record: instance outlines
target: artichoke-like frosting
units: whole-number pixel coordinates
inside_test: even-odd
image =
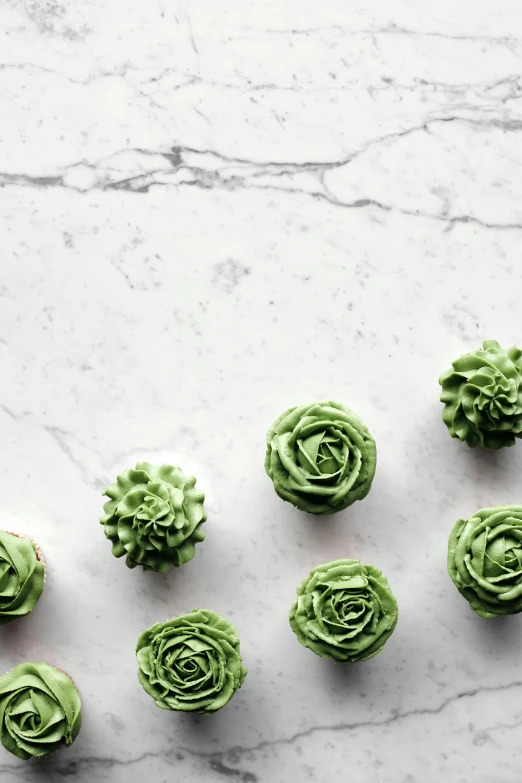
[[[297,599],[290,610],[290,624],[300,643],[321,657],[331,658],[340,663],[364,661],[380,652],[395,628],[398,618],[398,605],[387,581],[379,569],[369,565],[362,565],[358,560],[340,559],[316,566],[297,588]]]
[[[4,625],[30,613],[36,605],[44,589],[45,567],[43,562],[39,557],[39,551],[34,543],[28,538],[23,537],[4,531],[0,531],[0,625]]]
[[[81,726],[81,703],[79,694],[72,680],[63,672],[47,664],[40,663],[22,663],[0,678],[0,738],[3,746],[17,757],[26,760],[32,757],[43,757],[55,752],[61,745],[71,745],[77,736]]]
[[[139,462],[134,469],[127,470],[118,476],[115,482],[102,493],[111,499],[104,505],[105,514],[100,521],[104,526],[106,537],[112,541],[112,552],[115,557],[126,556],[126,566],[133,568],[139,565],[146,570],[165,572],[172,566],[180,566],[191,560],[195,554],[195,544],[204,540],[205,536],[199,527],[207,518],[203,507],[204,493],[195,488],[196,480],[194,476],[185,476],[180,468],[167,465],[155,466],[147,462]]]
[[[272,480],[277,494],[302,510],[318,515],[333,514],[364,498],[370,490],[376,467],[376,445],[367,428],[357,416],[341,403],[326,401],[292,408],[281,414],[268,431],[265,470]]]
[[[515,347],[503,350],[497,341],[484,341],[482,348],[464,355],[452,363],[452,368],[440,377],[439,382],[442,387],[441,400],[444,404],[442,417],[451,436],[465,442],[472,448],[479,443],[490,450],[514,445],[515,439],[522,437],[522,351]]]
[[[522,507],[514,504],[480,509],[467,520],[460,519],[456,522],[449,537],[448,552],[448,570],[452,580],[460,592],[468,601],[475,612],[485,619],[522,612]]]
[[[213,713],[226,705],[245,680],[247,670],[242,664],[237,630],[228,620],[209,610],[195,609],[191,613],[163,623],[157,623],[140,635],[136,650],[139,667],[138,678],[144,689],[155,701],[158,707],[170,710],[195,712],[205,714]]]

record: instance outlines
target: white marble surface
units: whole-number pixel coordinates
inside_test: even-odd
[[[77,743],[42,763],[22,763],[0,748],[1,783],[53,781],[188,783],[415,783],[519,783],[522,776],[522,619],[483,621],[472,613],[445,573],[446,540],[454,520],[490,503],[520,502],[521,445],[496,455],[467,449],[449,438],[441,421],[437,377],[452,358],[488,338],[521,345],[522,242],[522,12],[519,0],[416,0],[149,0],[0,0],[0,449],[2,526],[35,534],[48,558],[47,590],[32,616],[0,630],[0,666],[42,659],[66,669],[80,686],[85,721]],[[278,500],[263,470],[265,428],[288,405],[324,397],[338,398],[362,415],[378,443],[379,465],[370,497],[333,518],[314,520]],[[208,497],[207,537],[192,563],[166,576],[130,570],[112,556],[99,524],[103,488],[118,472],[144,456],[176,462],[196,474]],[[200,605],[228,615],[238,626],[249,677],[230,705],[213,718],[196,718],[159,711],[137,683],[134,645],[144,626]],[[401,621],[382,654],[369,662],[343,668],[317,658],[296,643],[286,620],[296,585],[314,564],[339,556],[355,557],[383,568],[399,600]]]

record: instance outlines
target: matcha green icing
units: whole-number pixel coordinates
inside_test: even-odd
[[[326,401],[287,409],[274,423],[268,431],[265,470],[272,480],[277,494],[302,510],[318,515],[333,514],[364,498],[370,490],[376,467],[376,445],[368,430],[361,420],[344,405],[331,401]]]
[[[81,724],[81,704],[79,694],[72,680],[61,671],[44,663],[22,663],[0,678],[0,722],[1,742],[5,748],[19,758],[26,760],[32,757],[43,757],[55,752],[61,745],[71,745],[79,732]]]
[[[43,591],[44,586],[45,566],[37,557],[35,545],[29,539],[17,536],[5,531],[0,531],[0,625],[7,624],[20,617],[28,614],[34,609]]]
[[[497,341],[485,341],[480,349],[472,353],[466,354],[452,363],[452,368],[440,377],[439,382],[442,387],[441,400],[444,404],[442,416],[451,436],[465,442],[471,447],[479,444],[491,450],[514,445],[515,439],[522,437],[522,351],[515,347],[503,350]]]
[[[340,663],[364,661],[379,653],[394,630],[398,619],[398,605],[386,579],[378,569],[370,565],[362,565],[358,560],[340,559],[316,566],[297,588],[297,599],[290,610],[290,624],[300,643],[321,657],[331,658]]]
[[[210,714],[226,705],[245,680],[247,671],[242,664],[237,630],[228,620],[208,610],[194,609],[191,613],[163,623],[157,623],[140,635],[136,650],[139,667],[138,676],[143,688],[155,701],[162,709]]]
[[[167,572],[170,566],[180,566],[191,560],[195,554],[195,544],[204,540],[205,536],[200,527],[206,520],[203,492],[195,488],[196,480],[193,476],[186,476],[179,468],[164,464],[158,467],[146,462],[139,462],[134,469],[127,470],[118,476],[115,482],[102,493],[111,499],[104,505],[105,514],[100,521],[104,526],[106,537],[112,541],[112,552],[115,557],[126,556],[126,566],[133,568],[139,565],[148,570]]]
[[[504,505],[480,510],[467,520],[458,519],[450,535],[448,547],[448,570],[452,580],[460,592],[468,601],[475,612],[485,619],[522,612],[522,505]]]

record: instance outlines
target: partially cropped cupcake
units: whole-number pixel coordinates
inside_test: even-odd
[[[195,609],[191,612],[164,623],[157,623],[142,633],[138,640],[136,652],[139,666],[138,678],[145,691],[154,699],[158,707],[168,710],[211,714],[225,706],[244,682],[247,672],[242,663],[238,633],[234,625],[225,618],[209,610]]]
[[[195,545],[206,537],[200,527],[207,519],[204,507],[204,493],[195,487],[196,480],[195,476],[185,475],[180,468],[167,465],[156,466],[146,462],[139,462],[135,469],[125,470],[103,494],[111,498],[104,506],[105,513],[100,522],[105,527],[105,536],[112,541],[112,554],[116,557],[125,557],[128,568],[141,566],[146,570],[165,572],[172,566],[177,567],[189,562],[195,555]]]
[[[81,726],[81,703],[79,694],[73,682],[67,674],[45,663],[22,663],[0,678],[0,740],[5,748],[20,759],[41,758],[49,755],[64,745],[71,745],[77,736]]]
[[[497,341],[490,340],[484,342],[482,347],[452,362],[452,367],[440,377],[439,382],[442,388],[441,400],[444,404],[442,417],[451,436],[473,447],[480,443],[483,447],[494,450],[515,444],[515,438],[522,438],[522,351],[515,346],[504,350]]]
[[[358,560],[340,559],[316,566],[297,588],[297,598],[290,610],[290,624],[300,643],[321,657],[330,658],[339,663],[350,663],[367,660],[380,652],[393,632],[398,621],[398,606],[387,580],[378,568],[370,565],[362,565]]]
[[[272,479],[275,491],[280,497],[302,510],[317,515],[329,515],[340,511],[366,496],[370,490],[376,467],[376,445],[365,424],[347,407],[335,401],[325,401],[290,408],[279,416],[268,431],[265,464],[266,473]]]
[[[476,613],[486,619],[522,612],[522,505],[503,505],[479,510],[467,519],[461,519],[456,522],[450,534],[448,546],[448,571],[454,584]]]
[[[0,625],[4,625],[28,614],[34,609],[44,589],[45,573],[45,562],[39,546],[29,537],[0,530]]]

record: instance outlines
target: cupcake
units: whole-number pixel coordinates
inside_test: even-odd
[[[63,745],[71,745],[79,733],[81,722],[81,704],[79,694],[72,680],[63,672],[45,663],[22,663],[0,678],[0,739],[4,747],[10,752],[21,759],[42,758],[56,751]]]
[[[0,625],[4,625],[30,613],[36,605],[43,591],[45,578],[45,562],[39,546],[29,537],[0,530]]]
[[[206,538],[200,527],[206,520],[203,492],[195,488],[196,480],[193,476],[186,476],[179,468],[168,465],[156,466],[146,462],[139,462],[136,467],[120,474],[114,483],[102,493],[111,499],[104,505],[105,514],[100,521],[105,529],[105,534],[112,542],[112,554],[116,557],[125,556],[128,568],[141,566],[146,570],[167,572],[170,566],[178,567],[192,560],[195,555],[195,545]]]
[[[439,382],[442,388],[441,401],[444,405],[442,417],[451,436],[473,447],[480,443],[483,447],[495,450],[515,444],[515,438],[522,438],[522,351],[514,346],[506,350],[501,348],[498,342],[491,340],[484,342],[482,347],[455,360],[451,368],[440,377]]]
[[[315,567],[297,588],[297,600],[293,603],[290,613],[290,624],[300,643],[321,657],[330,658],[339,663],[350,663],[367,660],[380,652],[393,632],[398,621],[398,605],[387,581],[380,570],[370,565],[363,565],[357,560],[342,559],[329,562]]]
[[[268,431],[265,470],[273,482],[276,493],[284,500],[288,501],[301,510],[317,515],[326,515],[339,512],[367,495],[370,490],[376,467],[376,445],[366,426],[355,414],[342,404],[330,401],[290,408],[279,416]]]
[[[242,663],[237,629],[227,620],[212,611],[195,609],[191,613],[163,623],[157,623],[140,635],[136,651],[139,668],[138,678],[145,691],[154,699],[158,707],[168,710],[211,714],[225,706],[244,682],[247,672]]]
[[[450,534],[448,546],[448,569],[450,577],[459,591],[477,614],[484,618],[489,618],[520,613],[522,608],[522,505],[503,505],[479,510],[468,519],[461,519],[456,522]]]

